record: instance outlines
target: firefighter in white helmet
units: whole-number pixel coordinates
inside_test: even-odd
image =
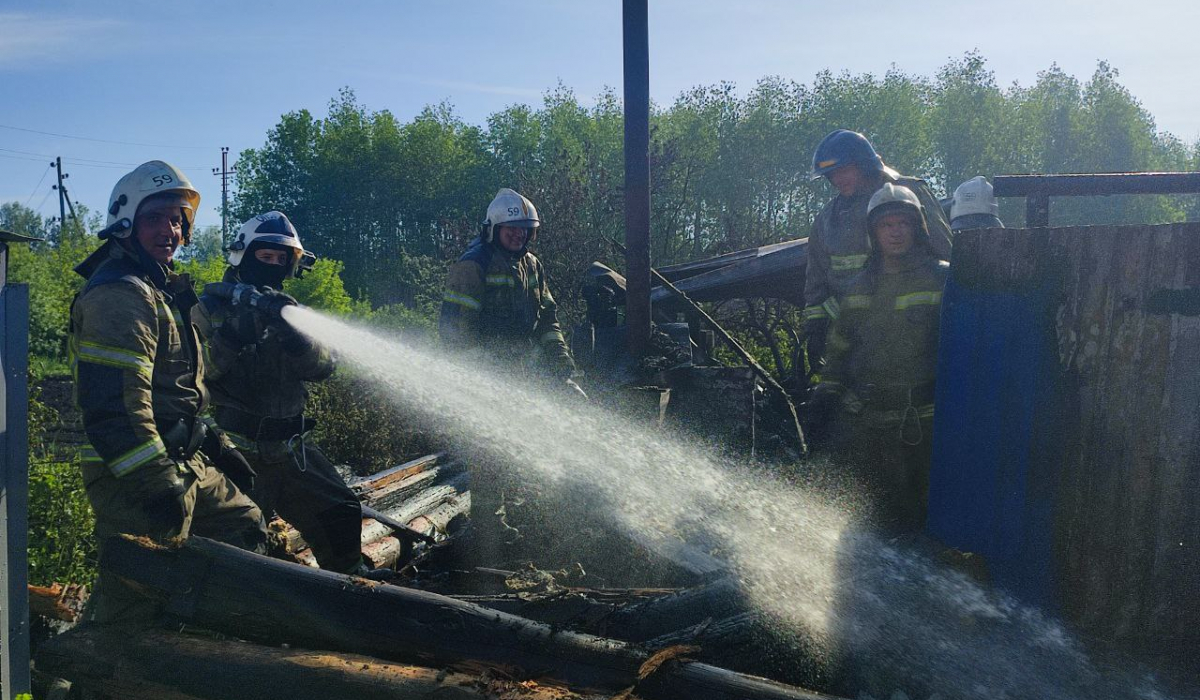
[[[528,250],[541,223],[535,204],[512,189],[501,188],[490,205],[480,234],[448,272],[439,324],[442,343],[459,350],[476,351],[517,371],[523,381],[527,370],[533,370],[533,376],[569,390],[573,396],[587,398],[571,378],[575,368],[558,323],[556,306],[542,263]],[[524,499],[519,496],[528,486],[514,480],[508,470],[498,469],[491,460],[471,461],[472,489],[471,520],[478,525],[472,529],[473,545],[466,550],[481,564],[500,555],[501,538],[513,534],[510,519],[521,517],[515,508],[520,502],[537,503],[537,498]]]
[[[896,532],[912,532],[923,528],[927,500],[941,296],[950,265],[939,259],[922,213],[923,203],[911,189],[887,182],[870,198],[867,216],[869,256],[864,270],[849,283],[830,331],[827,365],[820,384],[814,387],[808,406],[811,411],[832,413],[832,450],[873,493],[883,525]]]
[[[71,307],[70,350],[78,400],[88,441],[80,456],[84,484],[96,518],[96,533],[102,549],[107,538],[120,533],[161,538],[201,535],[254,551],[264,551],[267,536],[261,512],[244,492],[254,476],[244,458],[200,418],[208,403],[204,357],[193,325],[185,321],[198,300],[187,276],[174,274],[173,261],[177,248],[188,241],[201,196],[180,170],[159,160],[143,164],[119,180],[112,193],[101,247],[75,269],[87,281]],[[99,622],[150,618],[157,609],[102,572],[89,605],[88,617]]]
[[[440,334],[443,342],[458,348],[481,347],[494,357],[530,362],[544,375],[566,382],[573,391],[579,391],[571,378],[575,368],[559,325],[556,306],[543,265],[527,248],[535,240],[540,222],[534,203],[512,189],[501,188],[488,208],[480,235],[449,270],[440,318]]]
[[[1004,228],[1003,222],[998,218],[999,208],[992,186],[984,176],[977,176],[962,183],[955,189],[950,208],[951,229],[955,231],[982,228]]]
[[[245,455],[258,474],[252,496],[268,518],[277,513],[300,531],[322,569],[385,579],[392,571],[369,569],[362,560],[360,547],[362,514],[360,502],[319,447],[308,438],[314,422],[304,416],[308,382],[324,381],[335,372],[335,361],[328,349],[283,321],[283,308],[296,305],[295,299],[281,291],[285,280],[301,275],[315,257],[306,252],[291,221],[282,213],[274,210],[251,218],[241,227],[231,244],[223,283],[208,287],[193,318],[208,340],[210,378],[215,420]]]

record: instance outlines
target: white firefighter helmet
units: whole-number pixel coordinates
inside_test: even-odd
[[[181,170],[163,161],[153,160],[140,165],[120,179],[115,185],[110,198],[106,228],[99,233],[101,238],[125,238],[130,235],[138,209],[146,199],[168,193],[178,195],[178,204],[182,209],[185,221],[183,235],[185,246],[190,240],[190,233],[200,201],[200,194]]]
[[[285,214],[278,211],[270,211],[252,218],[242,225],[229,247],[228,263],[236,267],[242,263],[245,252],[255,244],[266,244],[290,250],[291,254],[287,276],[297,276],[298,267],[307,254],[300,241],[297,231]]]
[[[881,186],[870,198],[867,209],[868,222],[893,210],[912,209],[914,214],[919,218],[923,215],[923,207],[917,195],[910,189],[901,185],[896,185],[889,182]]]
[[[892,214],[907,214],[915,219],[914,241],[927,246],[929,242],[929,236],[924,214],[924,208],[917,194],[912,190],[904,186],[886,182],[872,196],[868,204],[868,244],[873,251],[877,249],[875,234],[876,223],[883,217]]]
[[[500,188],[487,210],[487,218],[483,224],[482,239],[486,242],[491,242],[494,238],[496,226],[513,226],[530,229],[530,243],[536,235],[535,229],[541,225],[535,205],[528,199],[514,190],[507,188]]]
[[[954,193],[950,216],[951,220],[965,215],[978,214],[994,216],[998,216],[999,208],[993,191],[993,187],[984,176],[977,176],[964,182],[957,187]]]

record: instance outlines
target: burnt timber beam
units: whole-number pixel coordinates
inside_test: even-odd
[[[425,591],[381,584],[271,559],[196,536],[177,546],[165,546],[130,537],[115,537],[106,542],[100,569],[126,581],[145,595],[163,601],[166,612],[182,621],[246,639],[359,654],[408,663],[447,665],[472,662],[528,678],[552,677],[572,687],[618,691],[632,687],[646,700],[682,700],[689,697],[713,700],[818,700],[829,696],[676,657],[658,664],[648,653],[623,642],[563,630]]]
[[[365,656],[325,651],[272,647],[207,636],[186,635],[164,630],[138,630],[135,635],[119,627],[84,624],[53,639],[38,650],[38,670],[69,680],[80,688],[125,700],[255,700],[283,696],[293,700],[328,700],[333,697],[360,700],[600,700],[601,696],[577,694],[559,686],[546,686],[529,681],[519,684],[472,673],[387,662]]]

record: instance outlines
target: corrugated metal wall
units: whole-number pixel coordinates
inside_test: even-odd
[[[1028,601],[1058,611],[1089,633],[1149,647],[1200,639],[1200,314],[1200,224],[1161,226],[965,231],[956,239],[952,275],[944,296],[929,526],[930,533],[950,545],[985,555],[994,580]]]

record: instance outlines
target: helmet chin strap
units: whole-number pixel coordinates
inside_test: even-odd
[[[115,243],[135,258],[157,287],[161,288],[165,287],[167,271],[173,269],[173,263],[161,264],[150,256],[135,236],[130,236],[126,238],[112,239]]]

